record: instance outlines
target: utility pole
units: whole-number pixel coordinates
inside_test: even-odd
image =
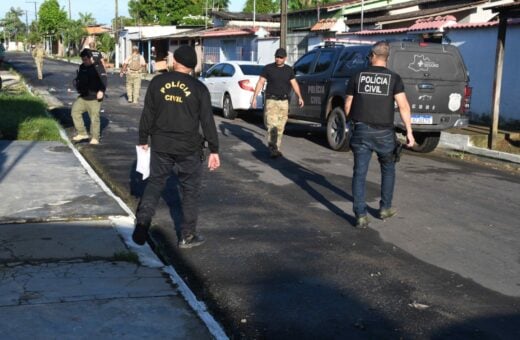
[[[282,48],[286,49],[287,33],[287,0],[281,0],[281,6],[280,27],[280,48]]]
[[[69,16],[69,20],[71,20],[71,2],[72,1],[68,0],[68,8]]]
[[[364,0],[362,0],[361,5],[361,16],[360,31],[363,31],[364,27]]]
[[[26,28],[26,33],[29,33],[28,18],[28,12],[29,11],[25,10]]]
[[[118,68],[119,64],[119,40],[118,13],[118,0],[115,0],[115,17],[113,26],[115,43],[115,63],[114,68]]]
[[[34,1],[26,1],[26,3],[32,3],[34,4],[35,18],[36,23],[38,20],[37,10],[37,6],[38,2]]]

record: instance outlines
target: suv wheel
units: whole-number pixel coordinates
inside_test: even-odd
[[[233,108],[232,102],[230,97],[229,94],[225,94],[223,102],[223,107],[222,111],[223,113],[223,117],[231,120],[235,119],[237,117],[237,113]]]
[[[327,126],[326,130],[327,138],[328,143],[331,148],[336,151],[349,151],[349,145],[346,136],[346,117],[344,111],[340,107],[336,107],[329,115],[327,119]]]
[[[418,152],[423,153],[427,153],[433,151],[437,146],[439,142],[440,138],[440,132],[414,132],[415,144],[412,148],[412,150]]]

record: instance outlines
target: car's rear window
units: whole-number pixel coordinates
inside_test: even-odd
[[[391,52],[389,63],[389,68],[399,74],[403,79],[407,78],[412,79],[426,79],[452,81],[466,81],[466,71],[459,54],[454,51],[448,53],[439,51],[431,51],[416,49],[418,50],[398,50]]]
[[[262,65],[239,65],[244,75],[252,75],[257,76],[255,75],[260,75],[264,66]]]

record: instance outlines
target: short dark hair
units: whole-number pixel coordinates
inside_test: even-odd
[[[81,51],[80,56],[81,58],[86,57],[91,58],[93,57],[92,53],[93,52],[89,49],[86,48]]]
[[[388,59],[389,53],[389,46],[388,42],[384,41],[379,41],[372,47],[371,52],[372,54],[383,58],[386,59]]]

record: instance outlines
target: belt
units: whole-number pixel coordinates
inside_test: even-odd
[[[280,95],[266,94],[266,99],[279,100],[288,100],[289,96],[287,95]]]

